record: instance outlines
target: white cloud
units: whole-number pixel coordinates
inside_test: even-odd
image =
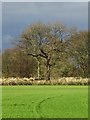
[[[8,47],[10,45],[11,45],[13,39],[14,39],[11,35],[7,34],[5,35],[3,35],[2,42],[2,47],[5,47],[3,46]]]
[[[13,45],[14,37],[8,34],[4,34],[6,35],[3,35],[2,40],[2,49],[8,48],[13,46],[14,44]]]
[[[14,38],[10,35],[6,34],[5,36],[4,34],[2,40],[3,44],[10,44],[10,43],[13,39]]]

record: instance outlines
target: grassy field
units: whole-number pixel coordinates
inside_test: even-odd
[[[3,118],[87,118],[88,116],[88,87],[86,86],[3,86],[3,98],[2,96],[3,102],[3,110],[2,108],[3,115],[2,113]]]

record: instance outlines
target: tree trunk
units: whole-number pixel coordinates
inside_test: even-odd
[[[50,75],[51,77],[50,72],[50,62],[49,64],[50,60],[51,59],[47,59],[46,66],[46,80],[50,80]]]
[[[41,61],[37,60],[38,64],[38,71],[37,69],[38,75],[38,81],[40,78],[40,62]]]
[[[33,57],[36,59],[37,63],[37,78],[39,81],[40,77],[40,61],[37,57]]]

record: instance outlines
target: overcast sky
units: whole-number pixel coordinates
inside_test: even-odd
[[[2,10],[1,1],[0,3],[0,52],[2,48]]]
[[[12,0],[14,1],[10,0],[0,0],[3,2],[89,2],[89,0]]]
[[[10,41],[12,41],[14,37],[15,37],[19,36],[22,32],[23,31],[24,31],[26,27],[33,23],[38,22],[51,23],[59,21],[63,23],[64,25],[72,27],[74,26],[78,28],[80,30],[87,30],[88,28],[88,3],[86,2],[54,2],[48,3],[42,2],[44,3],[39,2],[35,3],[36,2],[29,3],[31,2],[3,2],[2,5],[2,24],[3,32],[2,36],[3,44],[3,48],[10,47]]]

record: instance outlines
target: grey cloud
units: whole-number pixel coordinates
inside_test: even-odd
[[[11,2],[7,3],[3,3],[3,16],[2,14],[3,20],[3,46],[10,46],[9,42],[13,40],[13,36],[20,35],[23,30],[29,25],[35,22],[43,22],[47,23],[48,22],[52,22],[61,21],[62,23],[67,25],[71,27],[72,26],[78,27],[80,29],[86,29],[88,25],[88,3],[86,2],[67,2],[50,2],[52,3],[44,2],[31,2],[33,3],[27,2]]]
[[[4,24],[8,22],[9,23],[15,22],[17,23],[21,22],[19,21],[24,22],[25,19],[27,22],[27,19],[31,19],[32,20],[33,18],[37,18],[38,21],[39,17],[42,21],[43,19],[41,18],[45,18],[47,22],[47,17],[48,19],[51,18],[53,22],[53,20],[55,17],[59,19],[67,19],[71,18],[80,20],[81,19],[83,18],[86,22],[87,21],[88,11],[88,3],[76,3],[78,2],[74,3],[73,2],[71,3],[65,3],[63,2],[59,3],[55,2],[57,3],[3,3],[3,19],[4,17],[3,22]],[[24,20],[22,21],[20,20]],[[13,18],[10,18],[11,17]]]
[[[88,0],[13,0],[13,2],[88,2]],[[4,2],[12,2],[12,0],[1,0]]]

